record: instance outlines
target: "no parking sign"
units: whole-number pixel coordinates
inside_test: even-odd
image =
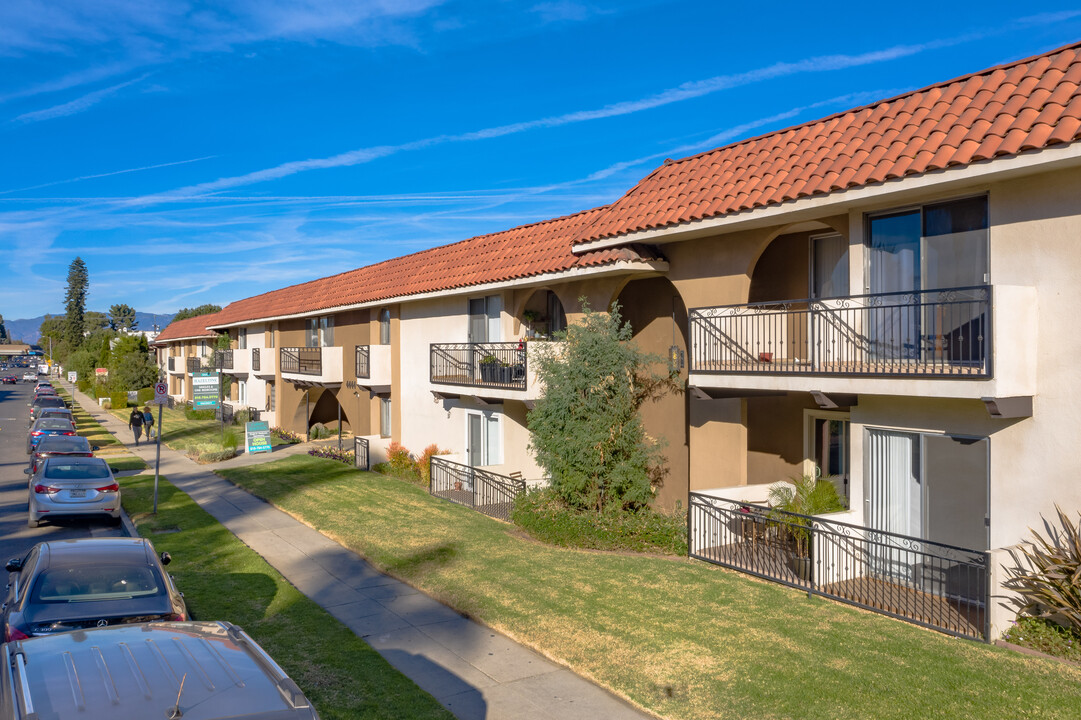
[[[166,383],[161,382],[154,385],[155,396],[151,404],[164,405],[168,403],[168,387]]]

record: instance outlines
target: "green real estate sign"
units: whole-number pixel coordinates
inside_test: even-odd
[[[249,454],[261,452],[271,452],[272,448],[269,425],[267,421],[252,421],[245,424],[246,436],[246,452]]]
[[[219,395],[220,381],[218,373],[208,372],[192,373],[193,409],[200,409],[217,408],[219,403]]]

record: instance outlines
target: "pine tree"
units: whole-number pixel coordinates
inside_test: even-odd
[[[89,284],[87,268],[85,263],[80,257],[76,257],[69,266],[65,299],[66,314],[65,327],[65,338],[72,349],[79,347],[83,340],[84,334],[86,300]]]

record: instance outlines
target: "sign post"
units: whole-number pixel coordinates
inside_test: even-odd
[[[155,475],[153,497],[153,507],[152,514],[156,515],[157,509],[160,468],[160,456],[162,437],[162,422],[163,406],[168,403],[168,389],[167,384],[163,382],[159,382],[154,385],[155,396],[151,404],[158,404],[158,414],[156,446]]]

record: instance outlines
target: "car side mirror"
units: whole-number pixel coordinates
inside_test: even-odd
[[[8,572],[19,572],[22,568],[22,559],[15,558],[8,561],[5,567]]]
[[[168,565],[171,561],[171,555],[167,552],[163,551],[160,555],[160,558],[163,565]]]
[[[32,470],[29,468],[25,468],[23,471],[25,475],[30,475],[32,474]]]

